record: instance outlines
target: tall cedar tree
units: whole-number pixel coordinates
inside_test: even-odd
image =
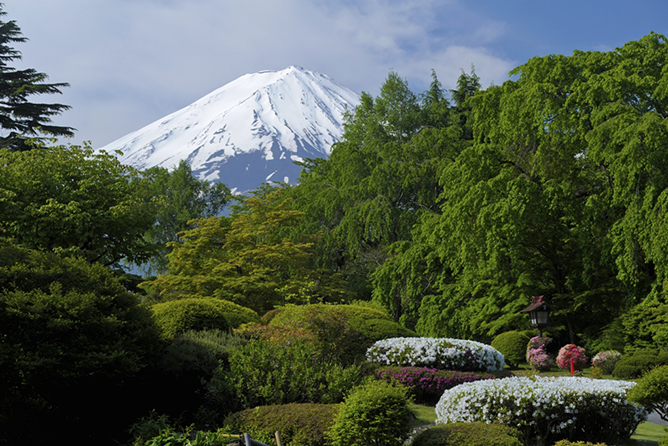
[[[13,48],[11,44],[28,41],[22,34],[20,28],[13,20],[7,22],[0,20],[0,147],[15,151],[26,150],[33,147],[26,143],[29,137],[37,137],[41,134],[47,134],[53,136],[72,136],[74,128],[51,125],[51,117],[57,115],[70,108],[69,106],[55,103],[51,104],[30,102],[29,98],[34,95],[45,94],[61,94],[60,88],[70,86],[66,83],[44,83],[48,76],[33,69],[18,70],[8,65],[11,62],[22,59],[21,53]],[[3,9],[4,5],[0,2],[0,19],[7,14]]]

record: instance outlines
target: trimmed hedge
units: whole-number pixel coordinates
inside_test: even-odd
[[[524,446],[520,439],[520,435],[518,431],[510,427],[500,424],[470,423],[453,423],[434,426],[422,432],[415,437],[411,443],[412,446]]]
[[[255,440],[268,444],[274,444],[274,432],[278,430],[281,434],[282,443],[286,446],[298,445],[303,446],[326,446],[325,431],[332,426],[339,409],[339,404],[315,404],[307,403],[267,406],[259,406],[229,415],[224,422],[224,431],[237,434],[248,433]]]
[[[383,381],[372,381],[353,389],[341,405],[333,425],[325,434],[333,446],[394,446],[404,441],[409,435],[409,424],[412,415],[408,407],[408,402],[405,389],[391,385]]]
[[[506,362],[516,368],[521,362],[525,361],[527,349],[527,346],[530,340],[529,336],[518,331],[511,331],[502,333],[495,337],[490,345],[503,354]]]
[[[243,323],[256,321],[260,319],[254,311],[227,301],[211,298],[184,298],[160,303],[150,306],[157,326],[161,329],[164,338],[172,340],[179,334],[189,330],[202,330],[215,329],[227,331]]]
[[[652,369],[661,365],[668,365],[668,351],[663,351],[648,349],[636,350],[630,357],[624,357],[617,362],[612,372],[613,377],[621,379],[632,379],[641,377],[645,373]]]
[[[494,379],[497,377],[491,373],[479,372],[465,372],[442,370],[423,367],[400,367],[384,366],[377,370],[376,375],[378,378],[389,382],[394,381],[399,382],[408,389],[409,395],[413,397],[416,403],[421,404],[435,405],[437,403],[444,391],[451,388],[464,383],[487,379]]]
[[[352,305],[311,304],[299,306],[289,306],[272,311],[269,317],[262,319],[268,321],[268,327],[298,334],[299,338],[312,337],[311,341],[324,355],[347,364],[364,360],[364,356],[368,347],[378,340],[398,336],[411,337],[417,334],[397,323],[383,310],[366,306]],[[264,332],[269,335],[280,339],[280,333],[272,333],[271,329]]]

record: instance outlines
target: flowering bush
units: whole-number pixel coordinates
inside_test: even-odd
[[[557,364],[559,368],[570,370],[572,363],[575,370],[581,370],[588,364],[588,358],[586,357],[584,348],[578,346],[574,344],[567,344],[560,349],[557,358]]]
[[[537,377],[514,377],[498,380],[489,380],[466,383],[445,391],[436,407],[437,423],[474,422],[494,423],[499,422],[515,428],[522,432],[524,443],[528,445],[545,445],[564,438],[573,440],[614,442],[629,438],[639,423],[647,419],[646,409],[626,401],[626,391],[636,385],[632,382],[607,380],[595,380],[579,377]]]
[[[615,351],[605,351],[599,353],[595,355],[591,362],[593,366],[598,367],[606,374],[611,374],[615,366],[622,356],[621,352]]]
[[[377,377],[389,382],[394,380],[400,383],[409,389],[409,394],[414,397],[417,403],[434,405],[436,403],[445,390],[449,389],[463,383],[487,379],[495,379],[494,375],[487,373],[478,373],[438,370],[433,368],[419,367],[384,367],[377,370]]]
[[[527,347],[526,360],[533,370],[538,371],[548,371],[554,364],[553,360],[546,351],[546,346],[550,339],[546,337],[540,337],[536,336],[536,337],[531,338]]]
[[[383,363],[388,365],[432,367],[439,369],[465,371],[495,371],[502,370],[505,364],[503,355],[491,346],[475,341],[444,338],[390,338],[375,342],[367,351],[367,359],[371,362]]]

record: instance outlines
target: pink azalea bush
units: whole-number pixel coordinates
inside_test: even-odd
[[[581,371],[587,365],[588,361],[584,348],[578,346],[574,344],[567,344],[560,349],[557,358],[557,364],[559,368],[570,370],[572,361],[574,369]]]
[[[612,351],[608,351],[600,352],[595,355],[591,362],[593,366],[600,368],[605,374],[611,374],[617,362],[621,359],[622,355],[619,351],[610,350]]]
[[[546,337],[540,337],[536,336],[536,337],[531,338],[527,348],[526,360],[533,370],[538,371],[548,371],[554,364],[553,360],[546,351],[546,346],[550,339]]]

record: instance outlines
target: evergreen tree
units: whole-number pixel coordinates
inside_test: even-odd
[[[48,76],[33,69],[17,70],[8,64],[22,58],[21,53],[13,48],[11,44],[24,42],[28,39],[22,35],[20,28],[14,21],[5,21],[1,19],[7,13],[1,9],[5,6],[0,2],[0,143],[0,147],[12,150],[26,150],[33,147],[27,143],[28,137],[36,137],[43,133],[54,136],[72,136],[74,128],[51,125],[52,117],[70,108],[66,105],[54,103],[35,103],[28,101],[33,95],[50,94],[61,94],[60,88],[70,86],[66,83],[45,83]]]

